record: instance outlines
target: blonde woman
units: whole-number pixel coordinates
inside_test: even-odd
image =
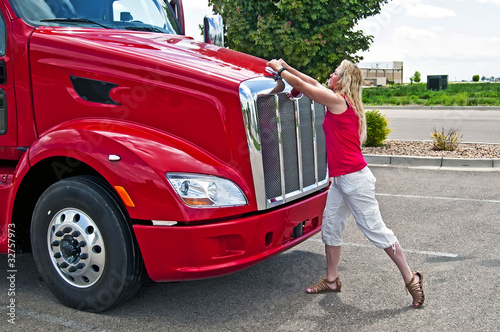
[[[361,97],[362,75],[360,69],[350,61],[344,60],[331,76],[327,88],[314,79],[296,70],[282,60],[272,59],[267,65],[294,88],[316,102],[326,106],[327,110],[323,124],[327,150],[328,170],[331,182],[323,218],[322,237],[325,247],[327,266],[326,277],[314,286],[307,288],[306,292],[312,294],[328,292],[338,292],[342,289],[338,273],[342,241],[342,234],[349,216],[353,215],[361,231],[376,247],[384,249],[400,271],[406,286],[413,298],[412,306],[416,308],[422,307],[425,298],[422,286],[423,275],[417,271],[412,272],[407,262],[402,249],[395,235],[385,224],[380,214],[378,202],[375,197],[375,179],[362,155],[361,146],[366,138],[366,122]]]

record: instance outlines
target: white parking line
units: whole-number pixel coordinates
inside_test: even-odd
[[[500,203],[500,200],[475,199],[462,198],[444,197],[425,196],[411,195],[399,195],[391,194],[377,193],[376,196],[398,197],[407,198],[429,199],[436,200],[444,200],[459,201],[480,202],[496,203]]]
[[[74,329],[82,331],[94,331],[99,330],[95,327],[84,324],[64,318],[56,317],[48,314],[44,314],[22,309],[23,310],[19,310],[20,315],[27,316],[39,320],[44,321],[51,324],[58,325],[68,328]],[[104,329],[100,331],[105,331]]]
[[[458,254],[429,251],[424,251],[405,248],[402,249],[406,253],[412,253],[430,256],[455,258],[459,256]],[[346,246],[362,248],[371,249],[378,249],[373,245],[369,244],[349,243],[343,243],[343,245],[341,246]],[[323,243],[321,239],[315,238],[313,238],[309,241],[320,242],[318,243]]]

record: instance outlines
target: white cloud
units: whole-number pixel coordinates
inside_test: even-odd
[[[437,18],[450,17],[456,16],[455,11],[447,8],[441,7],[425,4],[420,1],[416,0],[417,1],[413,0],[403,4],[406,8],[407,15],[412,17],[433,19]]]
[[[420,29],[409,26],[402,26],[397,28],[396,29],[393,38],[395,43],[405,42],[409,39],[422,40],[427,40],[437,38],[438,34],[428,29]]]
[[[442,26],[429,26],[428,30],[434,32],[438,32],[446,30],[446,28]]]
[[[491,3],[497,5],[499,5],[500,7],[500,0],[477,0],[478,2],[483,3]]]

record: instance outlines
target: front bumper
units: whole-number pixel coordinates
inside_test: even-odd
[[[239,271],[280,253],[298,244],[318,232],[321,227],[323,210],[326,202],[327,191],[322,191],[316,195],[271,211],[240,219],[211,224],[192,226],[156,226],[134,225],[134,231],[137,238],[147,271],[151,279],[155,281],[171,281],[201,279],[219,276]],[[303,234],[299,236],[293,231],[301,228],[303,224]]]

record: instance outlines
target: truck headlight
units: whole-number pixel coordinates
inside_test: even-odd
[[[166,176],[178,195],[187,205],[195,207],[220,207],[241,206],[247,204],[247,198],[238,186],[231,181],[220,177],[199,174],[185,173],[167,173]]]

